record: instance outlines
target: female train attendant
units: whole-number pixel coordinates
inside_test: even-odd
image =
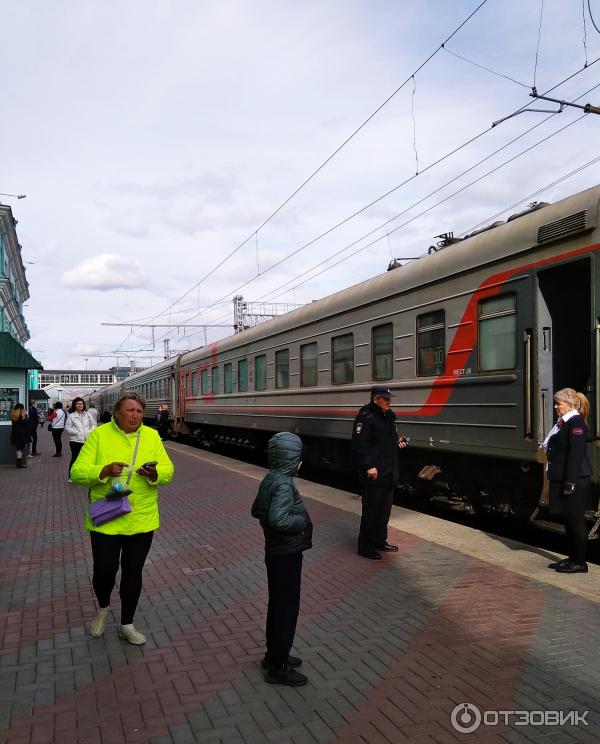
[[[569,543],[569,557],[548,566],[562,573],[586,573],[588,569],[586,557],[588,531],[585,520],[585,509],[590,489],[592,469],[587,453],[588,430],[586,422],[590,404],[585,396],[568,387],[557,392],[554,396],[555,405],[559,418],[544,442],[548,461],[547,472],[549,484],[549,503],[550,513],[562,517]]]

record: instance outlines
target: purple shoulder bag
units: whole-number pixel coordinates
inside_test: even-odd
[[[126,483],[126,488],[122,490],[118,490],[116,486],[107,496],[102,499],[91,502],[90,492],[88,490],[88,511],[90,519],[95,526],[100,526],[108,522],[130,513],[132,509],[127,497],[131,492],[128,488],[131,477],[133,472],[139,444],[140,437],[140,433],[138,432],[133,458]]]

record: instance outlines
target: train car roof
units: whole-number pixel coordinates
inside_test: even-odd
[[[215,351],[220,352],[271,336],[372,303],[386,297],[407,292],[423,286],[526,251],[540,243],[540,235],[548,234],[550,239],[561,239],[561,223],[566,223],[565,237],[575,236],[596,226],[600,196],[600,186],[596,186],[523,215],[449,246],[430,255],[425,255],[397,269],[391,270],[242,332],[184,354],[181,361],[186,364]],[[580,229],[569,231],[569,217],[578,217]]]

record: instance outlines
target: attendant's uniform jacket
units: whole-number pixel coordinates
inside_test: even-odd
[[[398,438],[395,423],[396,417],[392,410],[384,411],[372,401],[361,408],[354,422],[352,438],[352,452],[360,482],[363,486],[389,484],[394,485],[399,482]],[[378,476],[376,480],[369,479],[366,472],[373,467],[377,468]]]
[[[588,428],[584,420],[577,411],[573,410],[560,419],[556,424],[557,432],[548,438],[547,455],[548,462],[547,473],[549,484],[549,504],[551,513],[556,514],[583,512],[592,474],[592,468],[587,453]],[[575,484],[575,491],[571,494],[563,494],[567,484]]]
[[[94,526],[86,512],[86,525],[87,530],[116,535],[129,535],[153,531],[159,527],[158,494],[158,486],[169,483],[173,479],[174,467],[156,431],[141,424],[137,431],[130,434],[123,432],[113,419],[111,422],[97,427],[92,430],[71,470],[71,478],[73,482],[90,487],[90,498],[92,502],[103,498],[112,490],[112,479],[108,478],[100,479],[100,473],[106,464],[117,461],[132,464],[137,435],[140,434],[140,441],[129,486],[132,492],[128,497],[132,512],[99,526]],[[156,482],[150,483],[146,477],[138,475],[137,469],[148,461],[157,461],[156,469],[159,477]]]

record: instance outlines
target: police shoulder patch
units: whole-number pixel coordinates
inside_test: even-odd
[[[356,433],[359,434],[361,433],[363,426],[363,424],[361,423],[357,423],[356,426]]]

